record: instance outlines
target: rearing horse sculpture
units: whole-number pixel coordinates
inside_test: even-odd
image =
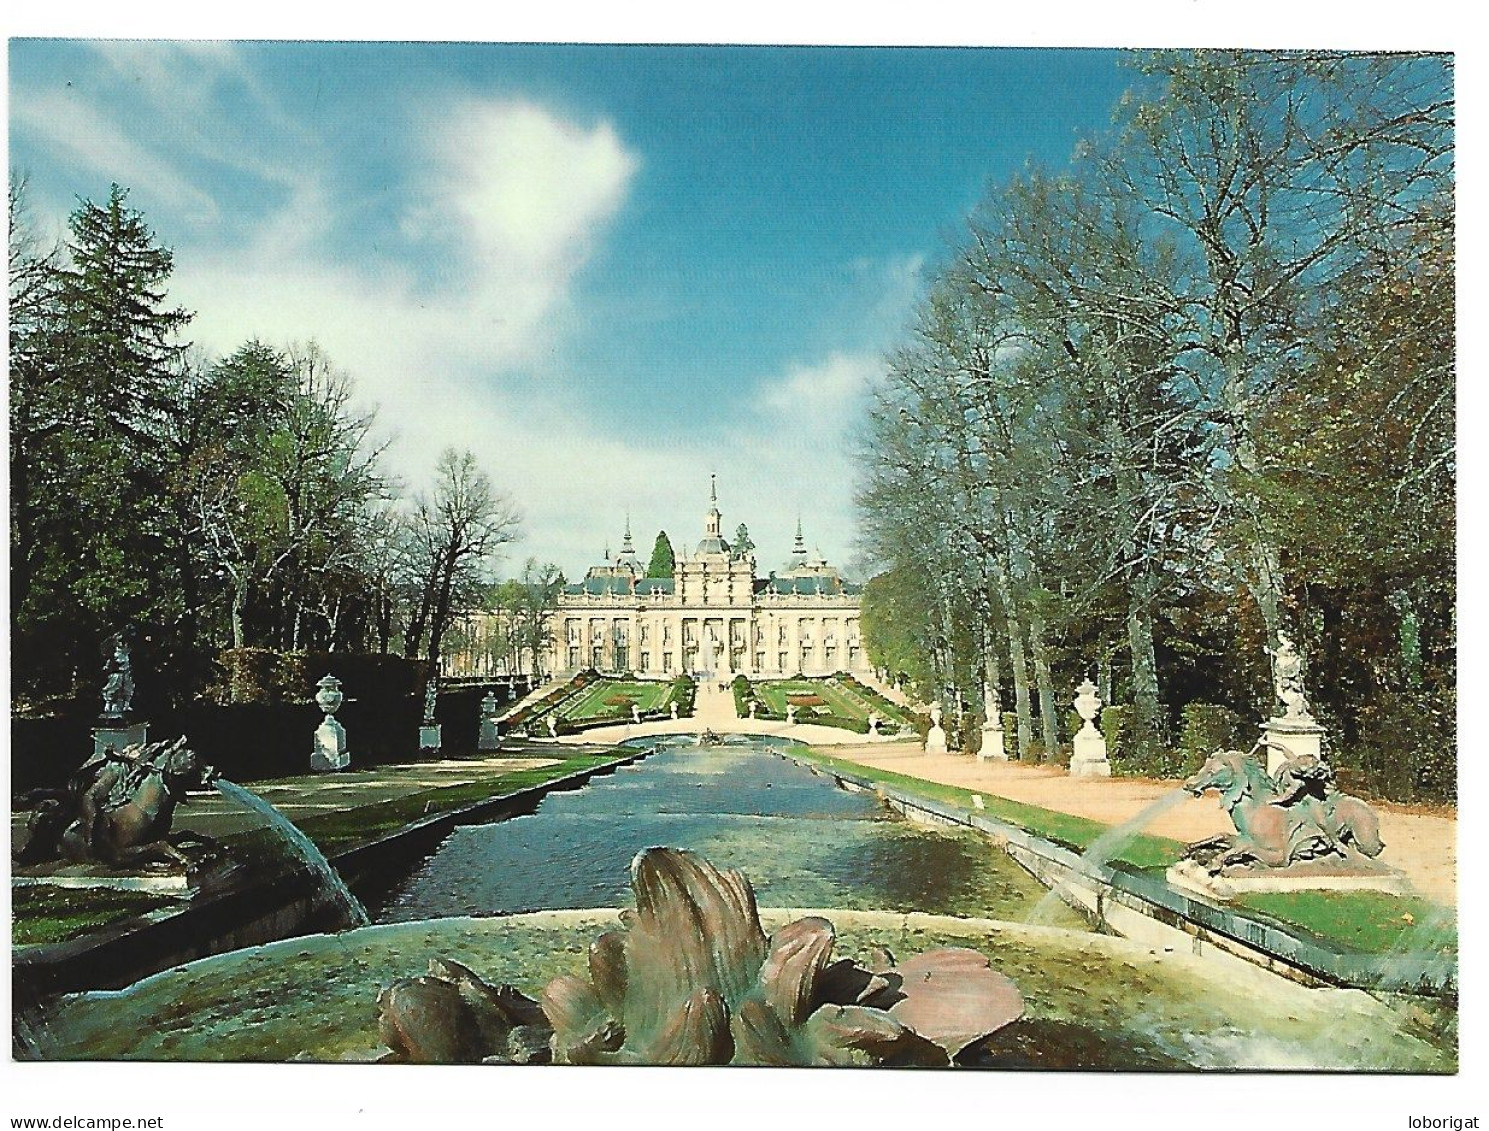
[[[202,764],[183,739],[129,748],[119,753],[110,748],[88,760],[71,778],[66,789],[42,794],[28,826],[28,840],[14,856],[18,863],[38,863],[51,860],[130,866],[149,864],[190,865],[179,845],[188,841],[204,842],[206,838],[170,832],[175,808],[189,789],[208,787],[217,776],[213,767]]]
[[[1383,849],[1377,815],[1360,800],[1336,790],[1332,770],[1318,758],[1292,758],[1283,763],[1275,780],[1254,755],[1230,750],[1213,753],[1200,770],[1183,783],[1185,789],[1197,796],[1215,788],[1238,833],[1202,842],[1193,848],[1220,850],[1209,866],[1213,872],[1230,865],[1256,864],[1277,868],[1329,855],[1347,858],[1356,853],[1375,858]]]

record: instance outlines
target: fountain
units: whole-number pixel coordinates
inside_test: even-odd
[[[872,794],[845,792],[791,762],[761,756],[761,741],[696,751],[691,735],[653,743],[662,749],[629,771],[546,799],[530,816],[457,830],[379,909],[375,927],[282,940],[173,967],[121,990],[77,994],[47,1005],[47,1059],[673,1063],[954,1063],[1002,1068],[1375,1070],[1453,1072],[1457,1064],[1449,1000],[1432,1026],[1411,1019],[1436,1007],[1387,1005],[1360,991],[1304,987],[1238,959],[1094,933],[1054,906],[1054,926],[1023,923],[1046,890],[975,831],[890,820]],[[1125,833],[1117,830],[1090,846],[1087,867],[1112,854]],[[875,979],[921,987],[930,995],[897,1002]],[[641,853],[628,876],[622,863],[644,845],[675,846]],[[1452,956],[1405,954],[1405,965]],[[749,872],[748,886],[725,868]]]
[[[538,1003],[510,985],[490,986],[460,963],[435,958],[427,976],[398,981],[379,995],[380,1034],[391,1051],[386,1059],[425,1063],[528,1063],[550,1060],[568,1064],[828,1066],[867,1065],[931,1066],[952,1064],[959,1053],[1022,1017],[1025,1005],[1017,987],[977,951],[954,947],[922,953],[899,965],[886,953],[870,968],[849,959],[831,961],[834,927],[820,916],[799,919],[765,936],[749,880],[682,850],[654,846],[636,855],[631,869],[637,909],[622,916],[622,929],[601,934],[590,946],[587,976],[562,975],[549,982]]]
[[[29,797],[36,807],[29,821],[26,835],[15,855],[18,882],[78,888],[109,888],[152,891],[179,897],[192,897],[206,885],[220,887],[239,866],[209,837],[171,829],[176,808],[192,790],[212,788],[242,807],[257,812],[346,909],[352,925],[368,924],[367,913],[315,845],[275,807],[255,793],[222,777],[187,747],[185,737],[92,757],[75,773],[64,790],[42,791]]]
[[[229,799],[265,818],[269,826],[301,861],[319,878],[322,886],[345,908],[350,924],[355,927],[368,925],[370,921],[367,911],[315,844],[273,805],[258,794],[226,779],[217,776],[214,783],[217,790]]]
[[[189,885],[188,874],[215,855],[205,837],[171,831],[175,810],[189,790],[208,787],[217,773],[187,748],[183,739],[106,750],[89,758],[70,778],[64,789],[34,791],[25,800],[34,806],[23,842],[14,855],[16,863],[25,867],[24,878],[67,886],[107,886],[183,890]]]
[[[1092,841],[1081,854],[1075,870],[1086,878],[1099,879],[1101,871],[1135,839],[1150,822],[1187,799],[1188,795],[1183,788],[1170,791],[1121,824],[1112,827]],[[1054,910],[1065,903],[1069,888],[1068,884],[1057,882],[1033,909],[1025,921],[1032,924],[1047,923]]]
[[[1219,899],[1230,899],[1241,893],[1310,890],[1377,890],[1400,893],[1409,890],[1403,874],[1376,861],[1384,847],[1379,835],[1379,819],[1367,804],[1338,790],[1332,768],[1320,756],[1283,750],[1274,775],[1255,755],[1265,740],[1250,752],[1219,751],[1210,756],[1198,772],[1184,782],[1184,789],[1197,796],[1215,789],[1238,831],[1191,844],[1184,859],[1169,869],[1168,878],[1174,885]]]

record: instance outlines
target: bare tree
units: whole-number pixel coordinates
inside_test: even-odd
[[[470,451],[460,452],[448,447],[439,458],[433,490],[415,497],[410,526],[412,545],[421,578],[421,589],[405,640],[405,655],[414,656],[427,636],[426,656],[432,664],[439,665],[443,638],[457,603],[471,602],[491,583],[490,568],[501,547],[515,540],[520,519],[513,503],[495,488]]]

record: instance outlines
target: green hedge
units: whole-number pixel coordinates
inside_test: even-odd
[[[697,692],[697,684],[692,678],[685,674],[681,674],[673,680],[673,688],[670,701],[677,703],[679,717],[692,716]]]
[[[1016,711],[1008,711],[1001,714],[1003,726],[1005,752],[1009,761],[1019,761],[1018,740],[1018,717]]]
[[[1182,713],[1182,728],[1177,750],[1179,773],[1187,776],[1197,771],[1207,758],[1217,750],[1235,749],[1248,750],[1255,740],[1254,730],[1241,715],[1229,708],[1219,705],[1194,702],[1185,706]]]
[[[1183,761],[1167,740],[1161,714],[1159,719],[1145,726],[1131,706],[1113,706],[1101,710],[1100,728],[1105,739],[1113,775],[1170,778],[1181,776]]]
[[[422,695],[429,668],[427,661],[379,653],[282,652],[263,648],[228,648],[218,654],[218,675],[208,697],[222,704],[271,703],[306,704],[313,699],[319,679],[328,673],[342,681],[345,697],[357,700],[385,700]]]
[[[749,713],[749,703],[754,700],[753,686],[745,675],[741,674],[735,677],[731,685],[737,717],[742,718],[747,717]]]

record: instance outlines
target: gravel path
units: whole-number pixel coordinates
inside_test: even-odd
[[[896,744],[833,747],[831,756],[927,780],[970,789],[1115,825],[1135,817],[1142,809],[1180,786],[1177,781],[1123,778],[1073,778],[1058,768],[998,762],[979,762],[967,756],[927,754],[912,746]],[[1450,905],[1456,904],[1457,817],[1419,811],[1407,806],[1374,802],[1386,847],[1382,861],[1403,871],[1421,896]],[[1234,830],[1213,792],[1202,798],[1189,799],[1157,817],[1145,831],[1187,842]]]

